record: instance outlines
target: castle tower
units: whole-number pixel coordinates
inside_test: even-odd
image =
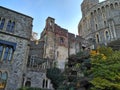
[[[43,36],[44,39],[43,39],[45,43],[44,50],[44,56],[42,57],[52,59],[54,60],[54,58],[55,54],[54,56],[55,52],[54,49],[55,51],[55,35],[54,31],[55,23],[55,19],[51,17],[49,17],[46,19],[46,23],[45,30],[42,32],[44,32],[42,36]]]
[[[85,16],[86,14],[90,9],[91,8],[95,5],[99,3],[99,0],[83,0],[82,4],[81,5],[82,16]]]
[[[51,17],[48,17],[46,20],[46,29],[49,31],[53,31],[54,33],[54,29],[55,19]]]

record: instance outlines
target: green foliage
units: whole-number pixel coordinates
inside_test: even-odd
[[[47,70],[47,76],[50,80],[51,78],[51,81],[53,85],[54,88],[57,89],[59,85],[63,82],[64,78],[64,77],[60,69],[53,67],[55,68],[51,68]]]
[[[105,46],[101,47],[98,49],[100,53],[104,54],[105,56],[109,56],[114,52],[111,47],[103,47]]]
[[[99,52],[105,55],[106,57],[107,55],[106,59],[102,59],[99,55],[95,55],[97,56],[91,58],[91,60],[92,68],[88,71],[86,71],[88,74],[87,73],[88,77],[92,78],[91,79],[90,83],[94,86],[90,89],[93,90],[120,90],[120,51],[113,51],[111,48],[103,47],[99,49]]]

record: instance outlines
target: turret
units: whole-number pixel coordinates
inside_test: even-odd
[[[54,29],[55,19],[51,17],[48,17],[46,20],[46,25],[47,31],[49,28],[50,31],[54,31]]]
[[[81,7],[82,15],[85,16],[88,11],[95,5],[99,3],[99,0],[83,0],[82,5],[81,3]]]

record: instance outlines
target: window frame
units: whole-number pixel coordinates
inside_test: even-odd
[[[99,43],[100,43],[100,37],[99,33],[96,33],[96,42]]]
[[[60,44],[64,44],[65,42],[65,41],[64,37],[59,37],[59,42]]]
[[[108,40],[106,41],[110,40],[110,34],[108,30],[105,30],[104,32],[105,40]],[[107,33],[106,34],[106,32],[107,32]]]
[[[5,23],[5,18],[2,18],[1,20],[0,27],[1,31],[4,27]]]
[[[14,52],[14,51],[13,47],[8,45],[2,44],[0,42],[0,46],[2,46],[2,51],[0,51],[2,54],[0,56],[0,61],[12,61],[13,56]],[[10,53],[10,48],[12,51]],[[7,51],[5,50],[8,49]],[[11,57],[10,59],[8,58]],[[5,55],[6,55],[6,56],[5,57]]]

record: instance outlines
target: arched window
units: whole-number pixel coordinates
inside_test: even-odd
[[[102,11],[104,14],[105,10],[104,6],[102,6],[102,7]]]
[[[2,73],[1,79],[4,81],[6,81],[8,76],[7,72],[3,72],[5,73]]]
[[[106,25],[106,21],[104,21],[104,25],[106,28],[107,23]]]
[[[10,32],[13,32],[14,31],[15,23],[16,22],[11,22],[11,20],[9,21],[8,22],[6,30]]]
[[[116,1],[115,6],[116,7],[118,7],[118,3]]]
[[[9,31],[11,26],[11,21],[8,21],[7,27],[6,30]]]
[[[93,12],[91,12],[91,17],[93,17]]]
[[[2,74],[1,72],[1,85],[2,83],[1,89],[4,90],[5,87],[7,82],[8,74],[7,72],[3,72]]]
[[[62,37],[60,37],[60,44],[63,44],[64,42],[64,38]]]
[[[101,11],[99,7],[98,9],[97,9],[99,14],[101,14]]]
[[[97,11],[95,9],[94,11],[94,15],[96,15]]]
[[[98,25],[96,23],[95,27],[97,31],[98,29]]]
[[[96,34],[96,40],[98,44],[100,41],[100,39],[99,34]]]
[[[0,28],[1,29],[3,29],[5,21],[4,17],[1,21]]]
[[[106,40],[109,40],[110,38],[109,32],[107,31],[105,31],[105,36]]]
[[[42,87],[44,88],[45,86],[45,79],[43,79]]]
[[[110,4],[110,8],[113,9],[114,8],[113,4]]]
[[[26,87],[30,87],[31,86],[31,82],[30,81],[26,81],[25,85]]]
[[[11,26],[11,30],[9,31],[13,32],[14,31],[15,23],[16,22],[12,22]]]

